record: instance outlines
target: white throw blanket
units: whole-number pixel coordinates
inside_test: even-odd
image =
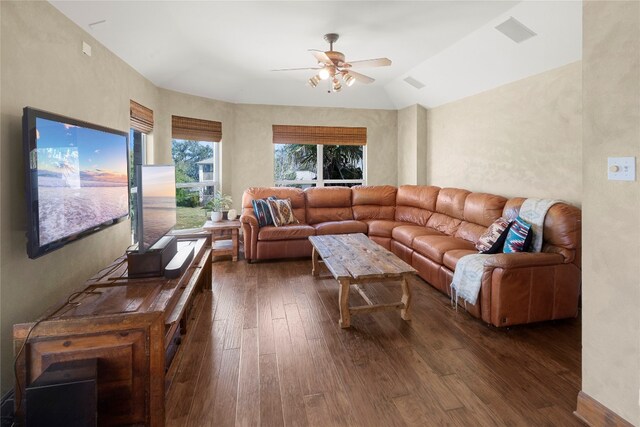
[[[546,215],[550,207],[562,201],[549,199],[535,199],[529,198],[524,201],[519,212],[519,216],[525,221],[531,224],[533,235],[531,248],[531,252],[540,252],[542,248],[543,238],[543,228]]]
[[[471,254],[461,258],[457,263],[451,285],[451,296],[452,304],[457,310],[457,300],[460,298],[472,305],[475,305],[480,291],[485,262],[491,254]],[[531,252],[540,252],[542,247],[543,237],[543,230],[544,220],[549,208],[560,201],[547,199],[526,199],[522,205],[519,214],[523,220],[531,224],[533,235]]]

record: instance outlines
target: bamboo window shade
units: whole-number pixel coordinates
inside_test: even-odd
[[[327,145],[366,145],[367,135],[367,129],[363,127],[342,127],[310,126],[273,125],[273,144],[304,144]]]
[[[151,133],[154,125],[153,112],[152,110],[130,99],[130,127],[137,131],[147,134]]]
[[[172,138],[179,139],[214,142],[220,142],[222,138],[222,126],[221,122],[208,120],[191,118],[178,116],[172,116]]]

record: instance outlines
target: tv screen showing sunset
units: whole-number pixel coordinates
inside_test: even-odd
[[[45,245],[127,215],[128,211],[127,136],[82,127],[37,117],[36,122],[37,156],[35,160],[37,164],[39,224],[40,246]]]

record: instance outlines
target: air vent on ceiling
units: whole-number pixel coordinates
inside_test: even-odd
[[[520,43],[524,41],[537,35],[536,33],[527,27],[519,21],[513,17],[510,17],[509,19],[495,27],[499,31],[512,40],[517,43]]]
[[[421,82],[410,76],[403,79],[403,80],[410,85],[417,89],[422,89],[425,85]]]

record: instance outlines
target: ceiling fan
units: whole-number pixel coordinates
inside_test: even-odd
[[[391,65],[391,61],[387,58],[381,58],[346,62],[344,53],[333,50],[333,44],[339,39],[339,34],[333,33],[324,34],[324,38],[330,45],[329,51],[322,51],[314,49],[309,50],[318,62],[318,67],[280,69],[271,71],[286,71],[313,70],[318,72],[308,80],[308,84],[312,87],[316,87],[322,80],[329,80],[332,92],[337,92],[341,91],[343,82],[346,86],[352,86],[356,81],[366,84],[373,83],[375,79],[354,71],[351,69],[357,67],[381,67]]]

